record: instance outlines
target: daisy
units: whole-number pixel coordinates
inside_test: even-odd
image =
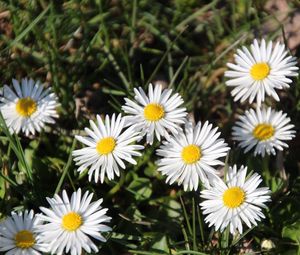
[[[87,146],[85,148],[73,151],[74,161],[76,161],[76,165],[81,165],[77,170],[81,173],[87,168],[89,168],[88,174],[90,182],[94,174],[94,181],[97,183],[100,177],[100,182],[103,183],[106,173],[109,180],[113,179],[115,173],[118,177],[120,175],[119,166],[125,170],[124,160],[132,164],[136,164],[136,162],[131,156],[141,156],[141,153],[137,152],[137,150],[143,150],[144,146],[131,144],[141,138],[138,132],[131,128],[123,130],[125,121],[120,114],[116,117],[113,113],[111,120],[107,114],[106,116],[104,124],[100,116],[97,114],[97,125],[90,119],[90,123],[92,130],[88,128],[84,128],[89,137],[76,136],[76,139]]]
[[[296,57],[288,56],[288,51],[285,50],[285,46],[277,42],[273,49],[271,40],[267,45],[264,39],[260,42],[260,46],[256,38],[250,47],[250,51],[243,45],[242,50],[238,49],[235,55],[235,60],[236,64],[228,63],[228,67],[233,70],[225,71],[225,76],[231,78],[225,83],[229,86],[236,87],[231,91],[234,101],[242,100],[240,101],[242,102],[248,99],[251,104],[255,98],[259,106],[265,99],[265,93],[270,96],[272,96],[276,101],[280,101],[275,89],[289,88],[289,84],[293,81],[286,77],[292,77],[298,75],[296,64],[297,64]]]
[[[38,224],[38,220],[33,211],[26,211],[18,213],[12,212],[10,217],[6,218],[3,222],[0,223],[0,251],[7,255],[37,255],[42,254],[39,252],[47,252],[46,245],[40,242],[37,238],[37,233],[35,229]]]
[[[178,135],[171,137],[168,141],[164,141],[163,143],[157,151],[157,154],[162,157],[158,162],[158,171],[162,172],[163,175],[167,175],[166,182],[172,184],[177,180],[179,185],[183,184],[185,190],[189,189],[192,190],[197,190],[199,183],[199,178],[205,186],[209,186],[209,178],[213,177],[217,172],[216,171],[215,166],[219,165],[223,165],[223,162],[218,159],[225,156],[229,148],[223,139],[219,139],[220,133],[217,127],[212,129],[212,124],[206,121],[202,126],[201,121],[193,128],[192,123],[188,122],[185,127],[185,134],[182,130]]]
[[[25,78],[21,80],[21,85],[17,80],[13,79],[12,81],[14,90],[5,85],[0,96],[0,110],[11,132],[19,133],[21,130],[27,137],[30,133],[34,135],[36,131],[40,132],[46,123],[53,123],[55,122],[53,118],[57,118],[56,108],[59,104],[57,102],[57,98],[54,93],[50,93],[50,88],[44,90],[43,86],[41,85],[39,81],[35,82],[34,80]]]
[[[205,223],[209,223],[209,228],[214,224],[216,231],[220,229],[222,233],[229,224],[230,231],[233,235],[238,231],[241,235],[243,231],[242,221],[250,228],[263,218],[265,218],[261,208],[266,208],[264,203],[270,200],[270,190],[265,187],[258,188],[258,186],[262,181],[261,176],[256,173],[246,178],[247,168],[242,166],[237,172],[237,167],[235,164],[233,167],[229,167],[226,177],[226,181],[225,182],[218,177],[213,180],[211,188],[201,191],[201,197],[206,200],[200,204],[203,214],[208,214],[205,219]]]
[[[268,109],[262,108],[264,109],[257,108],[256,112],[252,109],[246,112],[244,116],[240,116],[239,120],[233,128],[233,139],[239,142],[240,147],[244,148],[245,153],[249,151],[254,147],[254,155],[259,154],[263,156],[266,154],[264,153],[276,155],[275,149],[282,151],[284,147],[289,147],[285,141],[290,140],[294,137],[296,132],[291,129],[295,126],[290,123],[290,118],[286,117],[288,115],[281,111],[277,112],[269,107]]]
[[[70,200],[65,190],[62,193],[62,199],[58,194],[54,195],[54,198],[46,198],[51,208],[40,207],[40,209],[44,214],[37,215],[44,223],[37,226],[37,230],[40,234],[39,239],[48,245],[51,254],[60,254],[70,253],[72,255],[81,255],[83,248],[87,253],[98,252],[98,248],[90,238],[90,237],[105,242],[105,238],[102,236],[102,232],[106,232],[112,229],[102,223],[106,222],[110,222],[111,218],[105,215],[108,209],[100,207],[103,200],[103,198],[91,203],[93,194],[86,191],[84,195],[81,194],[81,189],[79,189],[73,193]]]
[[[181,129],[179,125],[184,123],[186,115],[187,115],[186,108],[180,107],[184,102],[178,93],[172,95],[173,91],[170,89],[166,89],[162,90],[162,86],[158,85],[154,88],[150,83],[147,96],[141,87],[134,89],[136,102],[125,97],[126,104],[121,108],[130,115],[125,117],[127,126],[132,125],[141,132],[142,136],[146,136],[147,143],[152,144],[154,139],[154,133],[159,141],[161,136],[168,138],[169,136],[168,131],[170,131],[174,134],[178,134]]]

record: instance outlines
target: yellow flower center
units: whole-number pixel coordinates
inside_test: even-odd
[[[267,140],[273,136],[275,131],[271,124],[259,124],[254,128],[253,132],[253,136],[257,139],[261,141]]]
[[[261,80],[265,78],[269,75],[270,71],[270,67],[267,63],[263,62],[259,63],[257,63],[252,66],[250,72],[251,75],[254,80]]]
[[[25,230],[21,230],[23,231],[19,231],[15,236],[15,245],[19,248],[23,249],[27,249],[31,247],[35,244],[35,239],[32,232]]]
[[[153,103],[149,103],[144,109],[144,116],[146,120],[151,121],[157,121],[164,117],[165,113],[163,106],[159,104]]]
[[[78,229],[82,224],[82,219],[80,215],[74,212],[71,212],[63,216],[62,222],[62,226],[65,230],[70,231],[74,231]]]
[[[108,138],[104,138],[98,141],[96,148],[97,152],[102,155],[106,155],[112,152],[114,149],[116,145],[116,142],[114,138],[112,137],[106,137]]]
[[[196,145],[192,145],[194,144],[186,146],[182,149],[181,156],[183,160],[186,164],[192,164],[200,160],[201,156],[202,156],[201,151],[201,149]]]
[[[240,206],[245,200],[245,192],[239,187],[233,187],[226,190],[223,195],[223,199],[224,205],[230,208],[236,208]]]
[[[25,97],[27,98],[20,98],[17,103],[16,105],[16,109],[17,113],[23,117],[30,117],[37,109],[37,105],[35,101],[29,97]]]

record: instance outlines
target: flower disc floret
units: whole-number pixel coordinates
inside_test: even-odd
[[[185,146],[182,150],[181,154],[183,161],[187,164],[191,164],[195,163],[200,160],[201,156],[201,150],[198,145],[190,144],[192,145]]]
[[[25,97],[27,98],[23,98],[19,99],[17,103],[16,104],[16,110],[18,113],[19,114],[24,117],[29,117],[34,113],[35,113],[37,109],[37,105],[35,101],[29,97]]]
[[[263,124],[265,123],[256,125],[253,131],[253,136],[257,139],[261,141],[267,140],[273,137],[275,131],[271,124]]]
[[[165,114],[163,106],[162,106],[159,104],[153,103],[149,103],[151,104],[146,105],[144,109],[144,115],[146,120],[151,121],[157,121],[164,117]]]
[[[106,155],[112,152],[114,149],[116,145],[116,140],[112,137],[108,137],[106,138],[102,138],[97,144],[96,149],[100,155]]]
[[[27,230],[22,230],[18,232],[17,232],[15,236],[15,240],[16,244],[17,247],[23,249],[27,249],[31,247],[35,244],[35,240],[34,236],[32,232]]]
[[[240,206],[245,200],[245,192],[239,187],[231,187],[225,191],[223,195],[223,199],[224,205],[230,208],[236,208]]]
[[[70,212],[63,216],[62,221],[62,225],[65,230],[70,231],[74,231],[78,229],[82,224],[82,218],[78,213],[72,212]]]
[[[269,74],[270,72],[270,67],[267,63],[263,62],[264,63],[257,63],[252,66],[250,70],[250,73],[253,79],[258,81],[261,80],[265,79]]]

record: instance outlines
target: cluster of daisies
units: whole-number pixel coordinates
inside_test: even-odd
[[[87,171],[89,181],[104,183],[105,178],[111,180],[120,175],[120,168],[124,170],[127,164],[136,164],[136,157],[141,156],[145,146],[138,144],[145,137],[144,145],[152,145],[155,140],[162,141],[157,151],[157,170],[166,176],[166,182],[170,184],[176,183],[183,186],[184,190],[196,191],[202,186],[201,196],[204,200],[200,205],[206,217],[205,221],[216,229],[222,231],[227,228],[234,234],[243,232],[243,222],[250,228],[264,218],[261,208],[266,208],[265,203],[270,200],[270,189],[259,186],[263,179],[256,173],[247,176],[247,167],[234,165],[226,169],[224,178],[220,177],[219,166],[224,166],[224,158],[230,150],[217,128],[207,121],[195,123],[188,120],[182,97],[171,89],[164,89],[158,85],[153,87],[150,83],[147,94],[142,88],[134,89],[134,99],[125,98],[125,103],[122,108],[126,116],[119,115],[105,116],[104,120],[97,114],[96,121],[90,120],[90,127],[85,128],[85,136],[75,136],[85,147],[73,151],[73,156],[80,173]],[[245,101],[247,98],[251,104],[256,97],[257,106],[256,110],[251,109],[241,116],[233,128],[233,139],[247,152],[253,149],[255,155],[273,154],[287,146],[286,141],[294,138],[295,132],[289,118],[284,113],[262,106],[266,95],[279,99],[275,89],[287,88],[292,80],[286,77],[297,76],[296,60],[287,54],[284,45],[277,43],[273,49],[272,42],[267,43],[263,39],[260,44],[255,40],[249,49],[244,47],[235,54],[235,64],[227,64],[231,70],[226,72],[225,76],[230,78],[225,84],[236,87],[231,92],[235,100]],[[16,254],[39,254],[44,251],[53,254],[71,253],[73,255],[80,255],[83,249],[88,253],[99,251],[92,239],[106,241],[101,233],[112,230],[104,224],[110,221],[110,217],[106,216],[107,209],[101,207],[102,199],[92,202],[93,194],[87,191],[82,197],[80,188],[69,198],[65,190],[61,196],[56,195],[52,198],[47,198],[50,208],[40,207],[41,213],[36,215],[31,211],[14,213],[0,224],[0,251],[5,251],[7,255]],[[56,96],[39,83],[24,78],[21,83],[13,79],[13,89],[5,85],[0,95],[0,109],[9,129],[16,133],[22,132],[28,135],[40,132],[46,123],[52,123],[57,116],[56,109],[59,104]]]
[[[246,111],[244,116],[240,116],[239,120],[233,128],[233,139],[239,142],[239,146],[243,148],[247,152],[254,148],[254,155],[258,155],[265,156],[265,154],[276,154],[275,149],[280,150],[288,146],[285,141],[290,140],[294,137],[296,132],[293,129],[294,125],[290,124],[290,120],[285,113],[276,111],[270,107],[262,105],[265,101],[265,94],[272,97],[277,101],[281,101],[275,89],[281,90],[285,88],[289,88],[289,84],[293,81],[289,77],[298,76],[298,70],[296,58],[288,55],[284,45],[277,43],[273,49],[271,40],[267,45],[264,39],[260,44],[255,39],[253,43],[250,47],[250,52],[246,47],[242,47],[242,50],[238,50],[234,57],[236,64],[228,63],[228,67],[233,70],[225,71],[225,76],[231,78],[225,83],[229,86],[233,86],[234,88],[231,93],[235,101],[239,100],[242,102],[248,99],[251,104],[256,97],[257,108]]]
[[[73,193],[70,200],[65,190],[62,193],[62,197],[56,195],[52,198],[46,198],[51,208],[40,207],[42,213],[38,214],[34,214],[33,210],[18,213],[12,212],[11,217],[9,217],[0,224],[0,251],[6,251],[5,255],[38,255],[42,252],[61,255],[69,252],[73,255],[81,255],[83,248],[87,253],[98,252],[98,247],[90,238],[90,236],[97,240],[106,241],[102,234],[104,232],[110,231],[111,228],[102,223],[110,222],[111,218],[106,215],[107,209],[101,207],[102,199],[92,202],[93,194],[87,191],[82,195],[81,189]]]

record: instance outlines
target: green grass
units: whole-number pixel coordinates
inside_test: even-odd
[[[243,112],[250,105],[234,103],[225,84],[224,73],[227,61],[232,61],[234,51],[238,46],[250,43],[254,37],[273,39],[283,34],[282,26],[273,15],[266,12],[261,1],[235,1],[173,0],[163,1],[131,0],[108,1],[96,0],[70,1],[24,0],[0,1],[0,12],[8,10],[11,16],[0,19],[5,26],[0,29],[0,69],[1,85],[10,84],[12,78],[32,77],[52,86],[60,101],[59,120],[36,137],[28,138],[10,134],[0,116],[0,166],[0,218],[4,218],[13,210],[34,209],[37,213],[39,206],[47,206],[45,198],[66,189],[71,192],[79,187],[95,192],[97,198],[104,197],[104,206],[109,208],[108,214],[112,217],[113,232],[107,235],[108,242],[100,245],[102,254],[118,255],[123,254],[196,254],[237,254],[243,251],[247,245],[254,252],[264,254],[300,254],[299,242],[300,220],[299,136],[290,143],[290,148],[274,157],[262,158],[242,153],[231,140],[231,128],[237,115]],[[261,224],[239,237],[216,233],[203,222],[203,216],[199,207],[200,198],[197,193],[185,192],[179,187],[165,184],[165,179],[157,172],[155,151],[159,143],[147,148],[136,166],[129,165],[120,178],[100,184],[88,183],[86,173],[79,175],[70,155],[74,147],[81,148],[75,143],[74,135],[80,133],[88,123],[97,114],[120,112],[125,97],[133,97],[133,87],[141,86],[146,88],[149,82],[163,82],[181,94],[193,119],[203,121],[208,120],[221,128],[222,134],[232,149],[228,158],[228,164],[243,164],[263,175],[265,184],[272,190],[272,201]],[[290,89],[282,92],[280,104],[269,101],[270,105],[287,113],[299,131],[300,113],[300,82],[296,79]],[[268,252],[261,249],[263,239],[271,239],[276,247]],[[268,21],[275,24],[276,29],[265,34],[264,25]],[[288,2],[293,12],[299,5],[297,0]]]

